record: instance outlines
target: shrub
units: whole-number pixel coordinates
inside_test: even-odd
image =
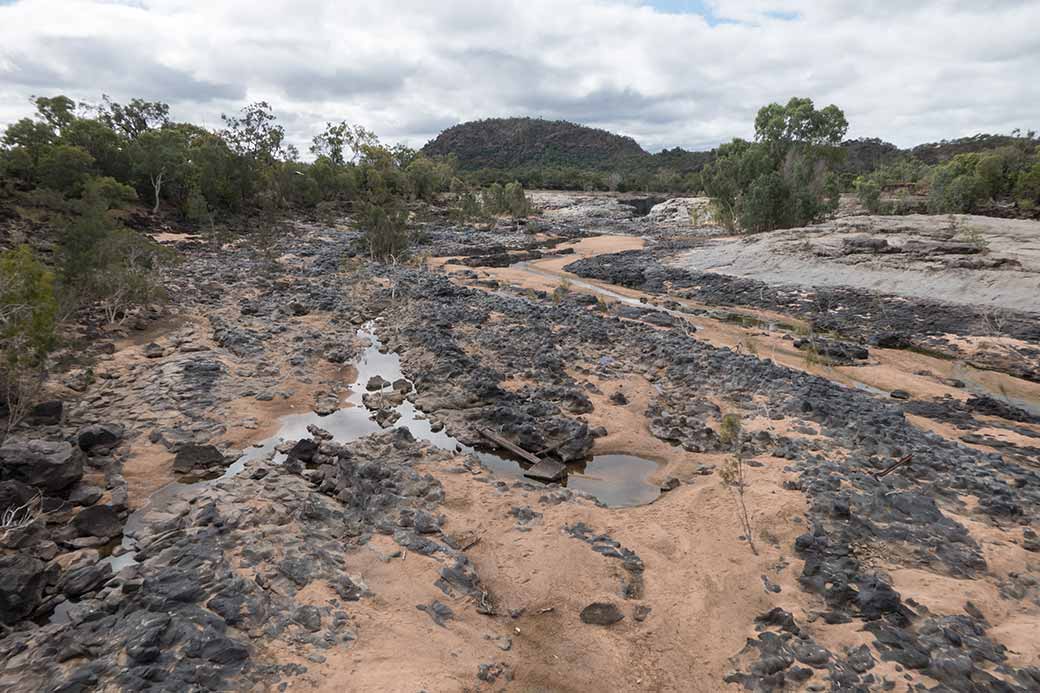
[[[508,208],[508,212],[515,218],[526,218],[531,212],[531,204],[524,191],[520,183],[515,181],[506,185],[504,189],[504,195]]]
[[[24,417],[32,403],[32,398],[43,379],[45,358],[54,346],[57,309],[54,288],[54,276],[34,255],[29,246],[23,245],[16,249],[3,252],[0,256],[0,352],[0,386],[8,412],[7,432]]]
[[[407,229],[407,211],[392,204],[383,205],[369,204],[364,208],[361,226],[363,234],[362,239],[371,257],[375,259],[396,261],[404,256],[411,244],[411,239]]]
[[[1033,210],[1040,206],[1040,162],[1036,162],[1030,169],[1021,171],[1017,177],[1014,194],[1017,204],[1022,208],[1028,210]]]
[[[972,213],[985,197],[985,182],[974,172],[962,172],[957,165],[944,165],[934,170],[930,183],[928,206],[931,213]]]
[[[182,210],[185,219],[191,224],[200,225],[210,222],[211,220],[209,209],[206,199],[201,190],[196,184],[190,188]]]
[[[137,194],[133,187],[124,184],[111,177],[105,176],[101,177],[91,176],[85,183],[83,194],[83,203],[89,207],[98,206],[104,209],[120,207],[137,199]]]
[[[857,198],[864,208],[872,214],[876,214],[880,212],[881,208],[881,188],[878,182],[872,177],[863,177],[861,176],[856,178],[854,182]]]
[[[166,261],[167,251],[151,240],[131,230],[118,227],[110,220],[102,207],[96,206],[88,209],[65,229],[60,259],[61,263],[61,299],[66,309],[71,311],[91,304],[99,306],[108,322],[115,322],[124,317],[131,307],[158,300],[162,296],[156,270]]]
[[[94,161],[93,157],[85,150],[80,147],[65,145],[56,145],[47,149],[40,159],[38,174],[40,185],[60,192],[68,196],[78,196],[82,191],[86,181],[91,174]]]

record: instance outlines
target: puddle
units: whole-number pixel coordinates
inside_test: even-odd
[[[623,454],[607,454],[595,456],[592,460],[581,466],[581,471],[573,472],[568,476],[567,487],[589,493],[611,507],[628,507],[644,505],[656,500],[661,492],[658,486],[651,484],[647,479],[660,468],[656,462],[635,456]]]
[[[337,442],[346,443],[367,435],[390,430],[395,427],[407,427],[416,439],[428,441],[437,448],[476,456],[495,476],[538,483],[523,476],[527,465],[506,455],[465,445],[442,430],[434,431],[430,420],[408,400],[393,408],[401,417],[385,429],[372,418],[375,412],[365,407],[363,401],[369,379],[377,375],[391,383],[402,378],[400,359],[396,353],[381,351],[382,345],[374,333],[372,323],[358,330],[358,336],[370,342],[354,364],[358,376],[342,408],[324,417],[308,412],[280,417],[280,429],[276,435],[247,450],[219,476],[212,479],[171,482],[151,495],[147,503],[128,517],[121,546],[121,555],[103,558],[115,572],[134,563],[135,536],[145,523],[147,515],[193,495],[203,486],[238,475],[250,461],[269,458],[274,465],[284,462],[286,455],[275,450],[282,442],[311,437],[306,426],[315,425],[331,433]],[[588,493],[609,507],[630,507],[653,502],[661,492],[648,480],[659,467],[655,462],[630,455],[610,454],[568,465],[569,476],[559,484]],[[381,392],[393,392],[388,384]]]

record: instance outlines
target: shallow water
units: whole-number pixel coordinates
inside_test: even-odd
[[[279,418],[280,427],[276,435],[247,450],[218,477],[184,483],[185,478],[165,485],[150,496],[147,503],[128,517],[124,531],[121,555],[103,558],[115,572],[134,563],[135,542],[133,537],[150,511],[160,511],[172,503],[191,496],[204,486],[239,474],[250,461],[270,458],[274,464],[281,464],[287,455],[275,451],[281,443],[311,437],[306,426],[315,425],[331,433],[337,442],[344,443],[397,427],[407,427],[416,439],[427,441],[438,448],[463,454],[473,454],[497,477],[540,483],[523,477],[527,464],[504,454],[466,446],[443,430],[433,432],[431,422],[407,400],[393,408],[401,417],[385,429],[373,419],[374,412],[364,406],[363,399],[369,379],[377,375],[390,383],[403,378],[399,356],[393,352],[384,352],[371,323],[357,331],[358,336],[370,342],[354,364],[358,376],[343,407],[330,415],[322,416],[312,412],[289,415]],[[648,479],[659,468],[656,462],[630,455],[610,454],[597,456],[582,462],[568,465],[569,475],[559,485],[587,493],[609,507],[630,507],[650,503],[660,495],[660,489]],[[382,392],[392,393],[389,384]],[[56,610],[55,617],[65,612]]]

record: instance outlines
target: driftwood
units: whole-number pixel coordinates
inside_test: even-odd
[[[488,440],[509,451],[533,465],[524,472],[524,476],[543,481],[557,481],[566,476],[566,466],[553,460],[543,459],[495,433],[486,429],[478,428],[477,432]]]
[[[566,476],[566,466],[553,460],[545,459],[524,472],[524,476],[538,480],[545,481],[557,481]]]
[[[540,458],[499,435],[487,429],[478,428],[477,432],[500,447],[504,448],[533,465],[537,465],[542,461]]]
[[[878,480],[886,476],[898,468],[912,461],[913,457],[913,454],[908,454],[878,473],[874,474],[875,479]]]

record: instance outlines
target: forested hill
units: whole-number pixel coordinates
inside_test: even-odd
[[[651,156],[632,139],[603,130],[563,121],[553,121],[529,118],[495,118],[464,123],[448,128],[421,150],[428,155],[455,154],[461,170],[491,169],[508,169],[531,166],[546,167],[572,167],[582,169],[604,170]]]

